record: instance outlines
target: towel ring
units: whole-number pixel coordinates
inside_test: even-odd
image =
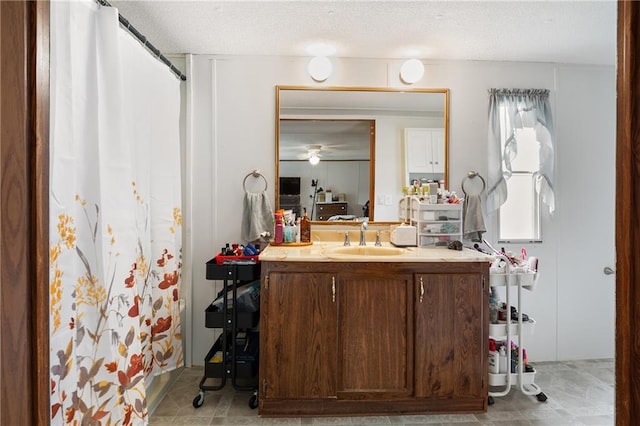
[[[250,173],[246,175],[243,181],[243,187],[246,193],[247,191],[248,193],[246,186],[246,182],[249,177],[252,176],[257,179],[261,177],[264,181],[265,187],[263,191],[266,191],[268,188],[268,183],[265,177],[258,171],[260,170],[255,170]]]
[[[468,194],[465,189],[464,186],[465,182],[476,177],[480,178],[482,182],[482,188],[478,194],[482,194],[486,188],[486,183],[483,177],[478,173],[474,171],[470,171],[467,175],[462,181],[461,185],[463,193],[464,193],[466,197]]]

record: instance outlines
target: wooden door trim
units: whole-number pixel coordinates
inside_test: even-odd
[[[640,200],[640,99],[640,68],[638,62],[640,58],[640,3],[622,1],[618,3],[617,50],[617,137],[616,160],[616,247],[616,365],[615,382],[616,426],[633,425],[633,416],[640,412],[640,347],[637,343],[637,338],[640,334],[640,293],[637,289],[640,269],[640,258],[637,251],[640,243],[640,229],[638,221],[638,200]]]
[[[35,74],[31,79],[31,116],[33,133],[30,137],[32,147],[30,163],[31,167],[30,180],[32,205],[30,211],[30,217],[32,233],[30,249],[34,256],[32,263],[34,276],[32,285],[34,346],[32,362],[36,373],[33,378],[33,389],[34,393],[33,412],[34,424],[41,425],[50,423],[49,326],[49,162],[50,68],[50,4],[48,0],[30,3],[32,10],[32,22],[30,33],[29,54],[30,68]]]
[[[31,425],[49,424],[49,367],[48,246],[49,114],[49,4],[46,0],[25,2],[0,2],[1,83],[0,112],[2,127],[0,138],[0,169],[3,175],[0,190],[1,223],[0,242],[0,344],[2,348],[0,386],[0,423]]]

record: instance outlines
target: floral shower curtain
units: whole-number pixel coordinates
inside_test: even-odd
[[[179,308],[181,263],[181,215],[179,125],[180,92],[178,80],[127,33],[119,28],[117,10],[86,1],[51,2],[51,52],[50,253],[50,334],[51,424],[147,424],[145,390],[155,375],[180,367],[183,363]]]

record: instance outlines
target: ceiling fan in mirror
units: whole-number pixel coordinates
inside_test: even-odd
[[[306,145],[307,153],[298,154],[297,158],[302,160],[307,159],[310,164],[314,165],[318,164],[322,155],[320,152],[323,147],[320,145]]]

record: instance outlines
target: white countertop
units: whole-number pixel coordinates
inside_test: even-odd
[[[491,257],[478,251],[465,248],[461,251],[453,250],[441,247],[408,247],[400,249],[401,254],[385,255],[365,255],[334,253],[333,250],[344,247],[342,242],[334,241],[316,241],[312,245],[304,246],[290,246],[282,245],[278,246],[268,245],[259,256],[260,261],[321,262],[446,262],[491,262]],[[383,242],[381,247],[396,247],[388,242]],[[358,247],[358,241],[352,241],[351,247]],[[374,243],[368,242],[366,247],[373,247]]]

